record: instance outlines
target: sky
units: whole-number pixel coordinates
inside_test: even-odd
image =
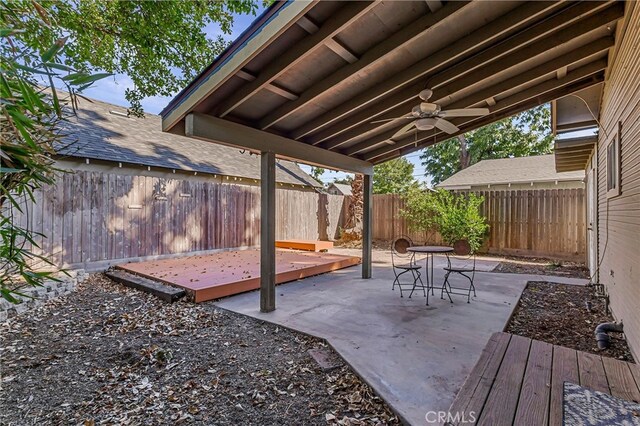
[[[85,96],[125,107],[129,105],[125,98],[125,92],[127,88],[133,88],[133,82],[127,75],[121,74],[117,74],[112,77],[97,81],[92,87],[84,91]],[[256,16],[250,15],[235,15],[234,23],[231,34],[223,34],[219,27],[214,24],[210,24],[205,28],[205,32],[213,39],[221,34],[225,39],[232,40],[238,37],[264,9],[261,5]],[[168,104],[172,97],[155,96],[146,98],[142,101],[142,105],[145,112],[157,114]],[[405,157],[414,164],[414,177],[420,181],[428,183],[428,179],[424,177],[424,167],[420,164],[419,153],[414,153]],[[327,171],[319,178],[324,182],[331,182],[336,178],[343,178],[346,174],[341,172]],[[301,167],[309,173],[310,167],[301,164]]]

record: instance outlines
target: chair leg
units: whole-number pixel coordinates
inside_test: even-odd
[[[449,299],[452,304],[453,302],[453,301],[451,297],[449,289],[447,289],[447,285],[451,286],[450,285],[449,280],[448,280],[450,272],[448,272],[445,274],[444,281],[441,291],[441,299],[445,300],[444,299],[443,294],[444,296],[444,292],[446,292]]]
[[[411,298],[414,291],[416,287],[417,279],[416,275],[414,270],[410,270],[412,275],[414,279],[413,286],[409,296],[409,298]]]
[[[394,280],[394,284],[392,288],[392,290],[395,288],[396,282],[400,290],[401,298],[403,297],[403,293],[402,284],[400,281],[400,277],[404,274],[410,271],[408,270],[406,270],[398,274],[396,274],[394,269],[394,274],[396,275],[396,279]]]
[[[478,297],[476,295],[475,289],[472,278],[467,275],[463,273],[460,274],[462,275],[468,279],[470,283],[468,291],[468,303],[470,303],[470,299],[471,291],[473,291],[474,295],[474,297]]]

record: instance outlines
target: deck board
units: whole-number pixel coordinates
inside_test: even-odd
[[[604,392],[629,401],[637,401],[640,396],[640,369],[638,365],[554,345],[506,333],[495,333],[491,337],[480,358],[454,400],[449,410],[450,416],[467,419],[466,424],[493,425],[563,425],[563,390],[565,382],[571,382],[593,390]],[[476,423],[468,423],[469,418],[474,418]],[[464,424],[456,421],[451,424]]]
[[[495,381],[489,392],[488,397],[478,424],[491,426],[508,425],[512,424],[516,412],[520,390],[522,383],[531,342],[531,340],[514,334],[511,339]]]
[[[610,392],[601,357],[596,355],[584,352],[577,352],[580,380],[580,385],[590,389],[606,393],[610,393]]]
[[[602,358],[604,368],[610,389],[611,395],[630,401],[640,402],[640,392],[629,367],[627,363],[611,358]]]
[[[318,252],[319,251],[325,251],[333,248],[334,243],[329,241],[311,240],[299,240],[291,239],[289,240],[276,240],[275,244],[277,248],[301,250]]]
[[[192,295],[195,302],[202,302],[257,289],[260,287],[260,250],[242,250],[238,251],[227,251],[211,254],[124,264],[117,268],[171,285],[183,288]],[[276,283],[279,284],[348,267],[360,263],[360,257],[338,255],[329,253],[301,252],[286,250],[276,250]]]
[[[564,382],[579,383],[579,374],[577,356],[577,352],[569,348],[558,346],[553,346],[553,363],[551,381],[550,403],[549,414],[549,420],[548,424],[553,425],[561,425],[563,418],[563,404]]]
[[[529,425],[547,425],[549,405],[552,364],[552,359],[553,345],[548,343],[534,340],[532,342],[519,401],[515,419],[515,424]]]
[[[489,344],[484,348],[480,358],[472,370],[465,383],[455,398],[450,411],[458,413],[480,412],[485,403],[489,390],[492,386],[509,343],[511,335],[506,333],[496,333],[491,336]]]

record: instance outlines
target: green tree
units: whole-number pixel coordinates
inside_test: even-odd
[[[483,196],[478,196],[472,193],[466,194],[458,194],[442,189],[435,191],[427,191],[419,189],[410,189],[405,196],[405,208],[401,213],[407,220],[410,229],[417,231],[428,232],[433,230],[438,231],[446,243],[452,245],[459,241],[467,241],[474,252],[481,247],[489,227],[485,218],[480,213],[479,209],[484,200]]]
[[[140,112],[140,100],[146,96],[170,94],[178,89],[204,67],[225,45],[222,39],[208,40],[202,28],[209,22],[218,22],[224,31],[229,32],[233,13],[255,11],[254,1],[184,2],[177,1],[155,2],[140,1],[112,2],[93,0],[73,0],[69,2],[13,0],[0,3],[0,50],[2,57],[0,64],[0,162],[0,297],[16,303],[15,294],[19,294],[24,285],[40,285],[51,273],[33,269],[35,261],[48,263],[47,259],[33,253],[28,247],[35,244],[34,235],[29,228],[19,226],[14,219],[16,213],[28,214],[23,208],[25,201],[34,200],[33,193],[44,185],[55,183],[54,148],[64,135],[64,121],[75,112],[76,96],[94,82],[115,72],[124,72],[134,80],[135,87],[126,94],[135,111]],[[66,94],[57,91],[56,87],[65,87]]]
[[[542,105],[509,118],[504,119],[464,134],[459,137],[450,139],[425,149],[421,156],[422,164],[425,168],[425,174],[431,176],[433,185],[439,183],[461,170],[484,159],[492,159],[547,154],[551,152],[553,139],[550,120],[550,105]]]
[[[325,169],[320,167],[311,167],[311,169],[310,173],[312,177],[320,183],[323,183],[320,178],[324,173],[325,171]]]
[[[161,1],[47,0],[34,4],[37,14],[24,13],[23,33],[17,39],[26,46],[40,53],[58,39],[68,37],[64,52],[63,63],[84,72],[102,72],[127,74],[133,82],[134,87],[126,90],[125,97],[131,104],[131,111],[139,116],[142,111],[140,101],[147,96],[169,96],[180,90],[210,63],[228,44],[220,34],[212,40],[205,34],[205,27],[211,23],[218,23],[223,33],[230,34],[233,22],[233,14],[256,12],[258,3],[254,0],[208,1],[203,0],[181,1]],[[25,8],[32,2],[23,0],[11,0],[14,9]],[[42,25],[44,18],[50,25]]]
[[[339,178],[334,178],[333,183],[351,185],[354,179],[353,175],[346,175],[345,177]]]
[[[414,165],[405,158],[397,158],[374,166],[373,187],[374,194],[403,194],[411,187],[419,185],[413,176],[414,170]]]

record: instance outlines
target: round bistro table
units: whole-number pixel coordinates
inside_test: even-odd
[[[427,291],[430,286],[432,295],[434,295],[433,274],[433,254],[443,254],[447,255],[447,259],[449,254],[454,252],[453,247],[445,246],[413,246],[406,249],[414,254],[427,254],[426,263]],[[427,302],[428,305],[428,299]]]

